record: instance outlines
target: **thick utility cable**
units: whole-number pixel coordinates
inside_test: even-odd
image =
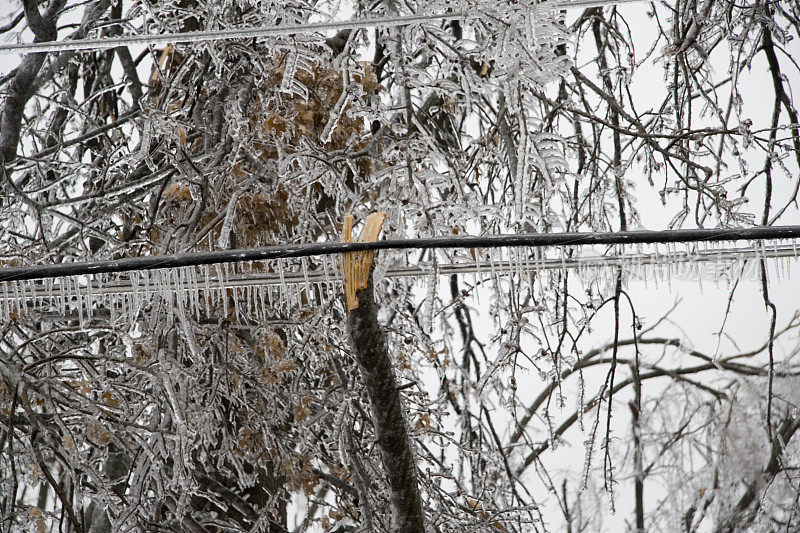
[[[745,228],[693,229],[654,231],[635,231],[592,233],[513,234],[478,236],[456,236],[346,243],[338,242],[271,246],[265,247],[130,258],[120,259],[5,268],[0,269],[0,281],[31,280],[70,276],[183,267],[203,265],[342,254],[355,251],[398,249],[433,249],[566,246],[652,244],[665,243],[775,240],[800,238],[800,225],[790,226],[762,226]]]
[[[439,263],[435,266],[429,262],[406,266],[391,266],[384,273],[384,278],[426,277],[434,273],[441,276],[489,273],[515,273],[523,269],[550,270],[605,268],[621,267],[632,269],[635,276],[638,269],[646,269],[652,267],[665,267],[690,274],[702,272],[686,265],[714,262],[737,262],[754,258],[772,259],[800,257],[800,248],[792,245],[777,245],[768,247],[737,247],[691,251],[672,251],[668,253],[637,253],[581,256],[568,258],[533,258],[521,267],[519,261],[503,260],[493,260],[489,262],[479,259],[473,262]],[[238,288],[272,286],[312,283],[327,283],[341,274],[324,268],[305,271],[251,272],[219,276],[213,275],[198,278],[199,283],[215,287]],[[162,290],[163,286],[154,283],[146,287],[140,282],[135,285],[125,278],[94,285],[91,290],[94,295],[99,296],[155,292]],[[53,290],[53,286],[42,281],[33,285],[18,287],[16,295],[0,295],[0,301],[17,298],[30,298],[37,294],[41,296]],[[167,280],[170,291],[191,290],[189,286],[174,280]]]
[[[155,45],[195,43],[222,40],[283,36],[295,34],[344,30],[367,29],[379,27],[395,27],[436,20],[450,20],[467,18],[469,14],[465,12],[449,12],[447,13],[420,14],[359,20],[333,21],[293,25],[238,28],[239,29],[221,29],[178,33],[146,34],[114,37],[92,38],[46,42],[10,44],[0,44],[0,55],[83,50],[101,50],[133,45]],[[557,0],[543,5],[544,8],[559,9],[596,7],[643,1],[644,0]]]

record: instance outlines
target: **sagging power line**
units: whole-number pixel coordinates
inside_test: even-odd
[[[436,237],[409,239],[395,239],[372,242],[338,242],[280,245],[264,247],[140,257],[47,265],[33,265],[0,269],[0,281],[21,281],[73,276],[140,271],[219,264],[332,255],[371,250],[446,249],[467,249],[490,248],[604,245],[630,245],[637,244],[756,241],[800,238],[800,225],[788,226],[761,226],[745,228],[689,229],[654,231],[634,231],[589,233],[505,234],[501,235]]]

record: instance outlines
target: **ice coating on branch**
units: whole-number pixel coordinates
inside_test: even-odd
[[[530,150],[537,168],[545,178],[549,187],[555,187],[563,178],[564,174],[569,171],[569,166],[566,160],[564,150],[564,140],[561,136],[551,133],[542,133],[534,133],[531,137],[532,145]]]
[[[326,143],[330,142],[335,129],[339,125],[341,117],[345,112],[351,97],[351,88],[345,86],[338,100],[330,112],[327,122],[320,136],[321,142]],[[347,78],[343,72],[343,84],[346,84]]]
[[[230,238],[235,218],[237,204],[241,196],[248,191],[248,189],[254,180],[254,178],[250,178],[240,185],[230,198],[227,205],[218,243],[219,249],[228,249],[230,246]]]
[[[518,2],[468,3],[465,7],[470,16],[469,21],[475,23],[478,42],[485,46],[487,51],[486,61],[493,61],[497,70],[512,82],[519,78],[535,83],[540,86],[563,76],[571,64],[565,55],[556,54],[556,47],[566,43],[568,36],[562,21],[563,16],[556,7],[547,2],[539,2],[526,0]]]
[[[292,94],[304,100],[308,100],[308,89],[305,84],[300,81],[296,78],[299,70],[305,71],[310,74],[313,66],[309,60],[300,51],[292,51],[287,54],[285,67],[282,80],[280,87],[281,92]]]

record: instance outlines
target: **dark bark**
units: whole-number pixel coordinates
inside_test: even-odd
[[[9,85],[8,93],[0,117],[0,163],[4,166],[13,161],[16,157],[25,105],[33,94],[34,82],[45,60],[45,53],[26,54]],[[57,37],[56,22],[60,9],[65,5],[65,0],[53,0],[48,7],[44,14],[39,13],[35,3],[31,0],[26,0],[24,5],[28,26],[34,34],[36,42],[51,41]]]
[[[357,291],[359,306],[349,313],[348,321],[350,344],[358,362],[370,401],[375,431],[391,493],[392,521],[392,531],[414,533],[424,533],[424,519],[412,443],[408,433],[402,401],[397,385],[384,331],[378,320],[374,298],[372,273],[371,271],[366,289]]]

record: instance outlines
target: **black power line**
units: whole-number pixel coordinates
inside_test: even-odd
[[[692,229],[653,231],[630,231],[595,233],[512,234],[479,236],[454,236],[347,243],[337,242],[271,246],[265,247],[130,258],[4,268],[0,270],[0,281],[14,281],[31,280],[70,276],[172,268],[203,265],[339,254],[367,250],[404,249],[475,248],[568,246],[650,244],[663,243],[774,240],[800,238],[800,225],[788,226],[764,226],[745,228]]]

